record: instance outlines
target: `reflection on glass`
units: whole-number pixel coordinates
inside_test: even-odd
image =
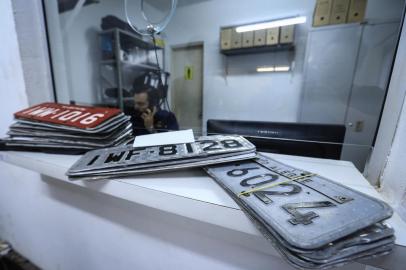
[[[226,123],[233,128],[215,132],[234,133],[251,136],[272,144],[266,151],[288,154],[350,160],[362,171],[373,145],[386,92],[395,50],[404,1],[368,1],[364,10],[353,10],[352,6],[340,11],[332,9],[329,13],[314,12],[317,1],[235,0],[214,0],[178,1],[176,12],[163,33],[153,38],[139,35],[126,23],[123,2],[111,0],[89,1],[57,1],[45,0],[45,5],[58,102],[118,106],[133,117],[135,129],[145,132],[193,128],[196,135],[210,133],[211,123]],[[275,21],[294,17],[305,18],[305,23],[245,32],[240,34],[236,27]],[[153,21],[159,21],[167,15],[172,1],[151,1],[145,1],[144,14]],[[140,9],[140,0],[128,1],[129,18],[142,29],[146,28]]]
[[[134,136],[150,134],[158,132],[180,130],[175,115],[171,112],[167,110],[161,108],[159,104],[159,94],[157,90],[151,87],[145,88],[146,87],[138,88],[133,87],[136,89],[134,95],[134,112],[130,113],[133,128],[133,132]]]

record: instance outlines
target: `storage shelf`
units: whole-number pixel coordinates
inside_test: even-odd
[[[139,63],[136,64],[130,63],[123,61],[119,61],[123,68],[130,69],[143,69],[154,70],[158,70],[158,67],[152,65]],[[100,61],[100,64],[103,65],[116,65],[116,60],[112,59],[108,60],[104,60]]]
[[[261,46],[245,48],[238,48],[234,49],[222,50],[220,52],[225,55],[229,56],[238,55],[248,54],[265,53],[269,52],[286,51],[294,51],[295,47],[293,43],[288,43],[290,44],[281,44],[270,46]]]
[[[101,87],[101,91],[103,92],[112,86],[116,86],[118,96],[116,106],[123,110],[127,101],[123,95],[124,85],[124,78],[130,75],[134,77],[136,74],[153,71],[159,71],[159,66],[149,62],[144,58],[138,62],[123,61],[121,56],[123,51],[131,52],[137,54],[141,50],[143,55],[145,52],[149,53],[154,50],[159,50],[159,52],[162,56],[163,70],[165,67],[165,47],[162,43],[162,46],[154,44],[152,37],[147,37],[138,35],[135,33],[117,28],[113,28],[99,32],[99,35],[102,48],[102,59],[99,63],[100,67]],[[108,66],[115,75],[114,84],[109,80],[106,80],[102,73]],[[108,81],[108,87],[105,86],[105,81]],[[162,73],[167,72],[161,70]]]
[[[106,30],[99,33],[101,35],[111,34],[112,35],[116,31],[118,31],[120,35],[121,34],[130,38],[129,40],[133,46],[148,50],[154,50],[155,48],[160,50],[164,48],[160,46],[154,46],[152,39],[148,40],[148,41],[143,39],[143,37],[137,35],[127,31],[115,28],[112,29]]]

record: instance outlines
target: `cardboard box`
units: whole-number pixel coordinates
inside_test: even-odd
[[[317,0],[316,6],[313,18],[313,26],[317,26],[328,25],[330,21],[331,10],[332,8],[333,0]]]
[[[332,10],[331,13],[330,20],[330,24],[338,24],[345,23],[347,20],[347,14],[349,9],[350,1],[351,0],[333,0]]]
[[[280,32],[280,36],[279,43],[284,44],[293,43],[294,39],[294,29],[295,25],[287,25],[289,26],[285,26],[281,27]]]
[[[243,32],[242,35],[242,47],[245,48],[249,47],[253,47],[254,33],[253,31],[249,31],[247,32]]]
[[[254,31],[254,46],[264,46],[266,43],[266,31],[265,29],[263,30],[258,30]]]
[[[273,27],[275,28],[270,28],[265,31],[267,31],[266,38],[266,45],[277,45],[279,42],[279,27]]]
[[[242,44],[242,33],[240,33],[236,32],[236,28],[234,28],[232,29],[231,42],[231,49],[241,48]]]
[[[362,22],[364,18],[367,4],[367,0],[351,0],[349,9],[347,22],[351,23],[358,22]]]
[[[231,43],[232,29],[230,28],[224,28],[226,29],[221,29],[220,40],[221,51],[222,50],[226,50],[231,48]]]

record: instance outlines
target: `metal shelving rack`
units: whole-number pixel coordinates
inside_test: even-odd
[[[155,65],[147,63],[129,63],[121,58],[121,52],[124,51],[122,47],[122,39],[124,38],[131,44],[132,48],[138,48],[142,50],[149,51],[157,50],[162,53],[162,63],[160,63],[163,73],[165,65],[164,61],[165,57],[164,53],[165,53],[164,47],[160,46],[154,44],[152,38],[147,39],[127,31],[115,28],[99,32],[100,38],[104,35],[109,35],[112,43],[112,59],[104,59],[100,61],[101,68],[106,65],[115,68],[115,82],[117,89],[117,102],[108,104],[107,105],[118,107],[123,110],[125,105],[124,103],[125,99],[123,96],[123,91],[124,87],[123,78],[125,70],[134,71],[157,71],[158,67]],[[101,71],[101,80],[105,79]],[[102,101],[106,104],[110,102]],[[101,82],[102,91],[104,90]]]

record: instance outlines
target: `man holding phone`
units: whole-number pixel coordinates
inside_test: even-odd
[[[131,116],[131,120],[133,127],[133,135],[135,136],[149,134],[174,130],[178,130],[179,128],[175,115],[173,113],[166,110],[162,110],[159,106],[159,100],[158,91],[151,87],[146,86],[142,88],[136,89],[134,95],[134,108],[135,112]]]

